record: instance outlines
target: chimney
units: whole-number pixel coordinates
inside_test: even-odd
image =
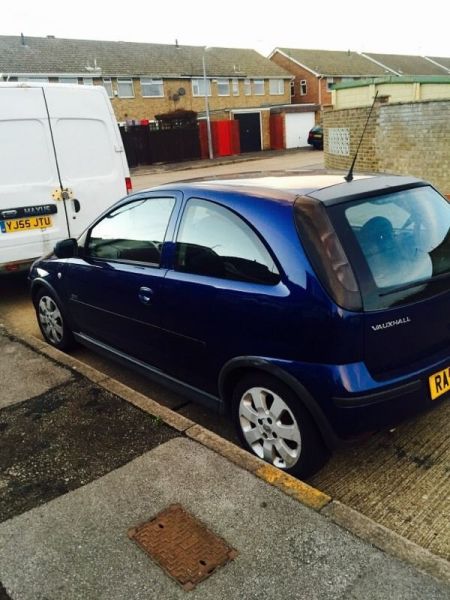
[[[21,44],[22,46],[26,46],[24,34],[23,33],[19,34],[21,35]]]

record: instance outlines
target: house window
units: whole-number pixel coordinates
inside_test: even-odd
[[[284,93],[284,80],[280,79],[270,79],[269,82],[269,87],[270,95],[283,95]]]
[[[94,85],[94,81],[93,78],[83,78],[83,84],[86,85]]]
[[[333,83],[334,83],[334,78],[332,77],[327,77],[327,91],[331,91]]]
[[[205,96],[205,92],[204,79],[192,79],[192,90],[193,96]],[[207,79],[207,95],[211,97],[211,83],[209,79]]]
[[[78,84],[78,78],[74,77],[59,77],[58,79],[59,83],[72,84]]]
[[[291,98],[294,97],[295,93],[295,84],[294,80],[291,80],[290,83],[290,94]]]
[[[307,95],[307,81],[305,80],[300,80],[300,95],[302,96]]]
[[[110,99],[111,98],[113,97],[113,91],[112,82],[111,78],[103,78],[103,86],[105,89]]]
[[[248,96],[251,95],[251,82],[249,79],[245,79],[244,82],[244,95]]]
[[[232,88],[233,96],[239,96],[239,82],[237,78],[233,78],[232,81]]]
[[[230,94],[230,81],[227,79],[218,79],[217,81],[217,85],[218,95],[221,96],[229,96]]]
[[[49,80],[48,77],[18,77],[17,80],[19,82],[31,82],[48,83]]]
[[[253,90],[255,95],[264,95],[265,91],[264,80],[253,80]]]
[[[143,97],[164,97],[164,92],[163,83],[162,79],[142,78],[140,79],[141,85],[141,92]]]
[[[118,96],[122,98],[134,98],[134,93],[133,82],[131,78],[117,78],[117,84]]]

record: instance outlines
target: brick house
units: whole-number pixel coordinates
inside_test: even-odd
[[[290,103],[290,73],[252,49],[214,48],[191,46],[87,40],[28,37],[20,36],[0,36],[0,81],[40,80],[104,86],[109,94],[118,122],[153,121],[156,115],[178,109],[194,110],[202,118],[205,113],[205,92],[203,62],[205,66],[207,92],[211,119],[245,119],[253,129],[254,142],[258,149],[270,148],[269,120],[271,107]]]
[[[318,104],[322,107],[332,103],[331,89],[334,84],[383,77],[391,75],[396,76],[408,75],[415,76],[423,76],[444,75],[449,73],[450,58],[410,56],[385,54],[359,53],[348,51],[337,51],[281,48],[277,48],[270,54],[269,59],[292,74],[294,78],[292,85],[292,102],[301,104],[306,103]]]

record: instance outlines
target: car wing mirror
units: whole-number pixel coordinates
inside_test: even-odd
[[[73,238],[70,238],[57,242],[54,248],[54,254],[59,258],[71,258],[77,256],[78,252],[78,247],[77,240]]]

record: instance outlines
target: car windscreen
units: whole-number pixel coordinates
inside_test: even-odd
[[[331,216],[359,282],[364,307],[367,311],[401,305],[434,295],[450,289],[450,203],[430,186],[422,186],[340,204],[329,208]]]

